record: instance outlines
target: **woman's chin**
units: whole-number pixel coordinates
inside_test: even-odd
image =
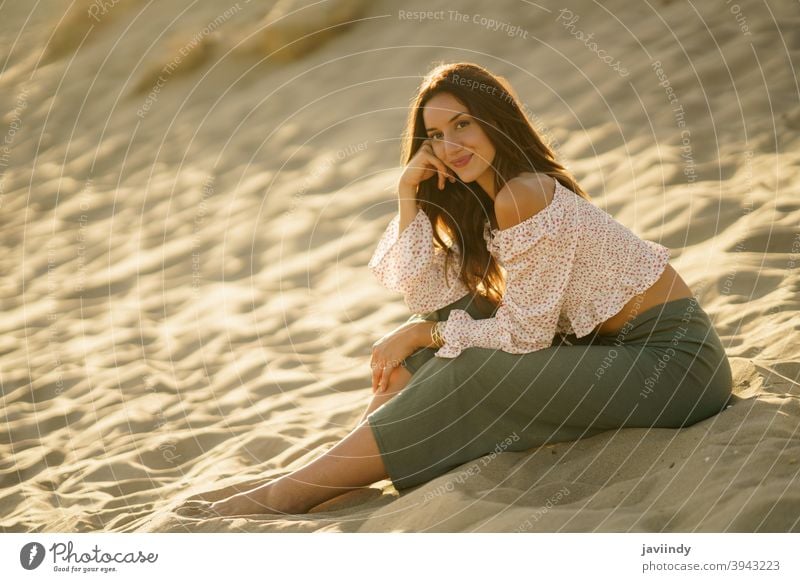
[[[475,160],[473,160],[463,168],[452,168],[460,181],[466,183],[475,182],[489,167],[479,167],[475,165]]]
[[[456,168],[454,171],[457,177],[460,181],[465,183],[469,182],[474,181],[475,177],[471,171],[467,170],[460,171]]]

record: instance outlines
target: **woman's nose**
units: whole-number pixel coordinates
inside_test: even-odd
[[[459,138],[451,137],[445,141],[445,154],[447,159],[453,159],[456,155],[465,150],[458,139]]]

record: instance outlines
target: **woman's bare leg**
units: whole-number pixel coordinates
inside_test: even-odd
[[[403,367],[398,367],[393,372],[385,393],[376,394],[356,427],[336,445],[317,458],[292,472],[265,484],[211,504],[209,508],[213,515],[240,515],[270,513],[302,513],[327,500],[353,489],[366,486],[388,477],[373,434],[366,417],[373,411],[389,400],[403,389],[411,377],[411,373]]]

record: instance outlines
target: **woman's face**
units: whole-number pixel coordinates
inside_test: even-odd
[[[468,108],[449,93],[440,93],[431,98],[423,109],[423,118],[427,134],[433,147],[434,154],[456,173],[462,182],[478,181],[485,190],[492,182],[494,173],[491,165],[495,156],[495,149],[492,143],[477,121],[468,112]]]

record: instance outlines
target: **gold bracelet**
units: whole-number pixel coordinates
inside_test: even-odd
[[[434,346],[438,348],[444,346],[445,342],[440,326],[441,321],[434,324],[431,328],[431,339]]]

